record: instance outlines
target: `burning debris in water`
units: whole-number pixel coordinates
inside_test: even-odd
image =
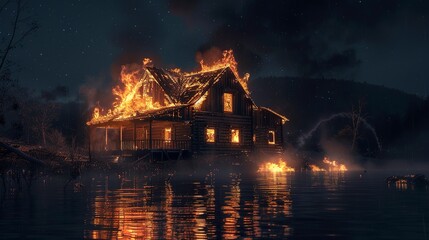
[[[271,162],[266,162],[261,165],[258,170],[258,172],[263,173],[271,173],[275,174],[277,173],[294,172],[295,170],[294,168],[287,166],[287,163],[281,159],[279,159],[277,163]]]
[[[247,84],[250,75],[247,73],[241,78],[238,72],[237,61],[236,61],[232,50],[224,50],[221,58],[211,63],[207,63],[202,60],[200,62],[200,71],[196,72],[182,72],[182,70],[177,68],[164,71],[164,75],[169,75],[162,77],[171,78],[175,86],[170,86],[174,89],[177,99],[166,96],[164,101],[158,101],[150,94],[154,89],[156,80],[148,69],[151,68],[152,62],[149,58],[144,58],[141,64],[126,65],[122,66],[120,77],[121,83],[111,90],[115,97],[115,101],[112,109],[105,111],[97,107],[94,110],[91,120],[87,123],[88,125],[108,121],[112,119],[124,119],[135,116],[142,113],[146,113],[152,110],[163,109],[167,107],[175,107],[188,104],[179,100],[180,98],[187,89],[196,89],[204,87],[205,83],[195,81],[193,75],[214,71],[229,67],[247,94],[250,94]],[[205,100],[206,96],[199,96],[195,103],[196,107],[200,106]]]
[[[312,171],[313,172],[327,172],[325,171],[334,172],[341,172],[348,171],[348,169],[345,164],[341,164],[337,162],[339,161],[334,160],[330,160],[330,158],[324,156],[323,163],[325,166],[326,167],[321,167],[314,164],[312,164],[308,165],[308,169]]]
[[[326,170],[317,166],[318,165],[311,164],[313,165],[309,165],[309,166],[311,170],[311,171],[316,172],[325,172]]]
[[[344,164],[340,164],[336,161],[331,161],[328,157],[324,157],[323,162],[324,163],[328,165],[328,171],[346,171],[348,170],[346,166]]]

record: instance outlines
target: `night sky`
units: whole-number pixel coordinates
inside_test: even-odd
[[[23,46],[13,52],[12,58],[22,69],[14,75],[22,85],[34,89],[54,89],[67,91],[74,97],[88,86],[99,87],[109,86],[117,77],[119,66],[128,63],[139,62],[145,57],[151,57],[157,67],[180,67],[190,71],[196,67],[196,54],[219,49],[234,49],[240,72],[250,72],[252,81],[257,81],[258,77],[273,76],[335,77],[383,85],[426,97],[429,90],[429,1],[364,0],[256,1],[201,1],[197,0],[183,1],[126,1],[34,0],[29,2],[28,9],[40,26],[38,31],[26,39]],[[0,34],[7,34],[4,28]]]

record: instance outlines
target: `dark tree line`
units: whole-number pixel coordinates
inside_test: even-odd
[[[17,96],[16,109],[8,114],[9,124],[3,128],[3,135],[11,139],[15,139],[29,145],[36,145],[59,150],[63,150],[71,145],[84,147],[87,141],[87,132],[86,123],[91,113],[87,110],[85,101],[75,100],[70,100],[67,95],[54,98],[46,98],[47,89],[40,92],[32,92],[22,87],[17,90],[13,90],[13,94]]]
[[[0,37],[0,124],[5,124],[6,121],[5,116],[7,109],[11,107],[16,109],[15,97],[11,93],[11,89],[14,88],[16,82],[13,77],[13,73],[18,69],[19,63],[14,63],[10,58],[12,52],[19,47],[21,47],[27,38],[38,29],[38,25],[27,7],[28,1],[20,0],[0,0],[0,28],[2,29]]]

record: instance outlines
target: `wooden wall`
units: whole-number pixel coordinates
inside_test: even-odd
[[[192,126],[192,151],[199,153],[213,153],[217,154],[226,153],[233,151],[235,152],[248,151],[252,150],[252,120],[250,116],[228,115],[218,113],[204,112],[199,111],[194,113],[194,120]],[[206,142],[206,128],[215,128],[215,143],[210,143]],[[240,130],[240,143],[231,143],[231,129],[236,129]]]
[[[172,140],[190,140],[191,134],[191,125],[184,122],[157,121],[155,119],[152,123],[152,140],[164,140],[164,134],[165,128],[171,128],[172,134]],[[149,126],[149,122],[143,122],[141,123],[136,123],[136,140],[148,140],[150,133]],[[129,141],[133,140],[133,126],[123,127],[123,141]]]
[[[252,140],[253,131],[252,128],[252,102],[246,95],[244,90],[231,71],[228,70],[221,78],[208,92],[207,96],[200,109],[194,111],[192,125],[192,141],[193,151],[199,153],[209,153],[218,154],[234,152],[250,151],[253,145]],[[231,93],[233,96],[233,112],[224,112],[224,93]],[[215,142],[213,143],[206,141],[206,128],[215,128]],[[231,129],[238,129],[240,132],[240,143],[231,143]]]
[[[268,111],[261,109],[257,110],[254,110],[253,119],[254,132],[255,136],[255,140],[254,144],[255,146],[255,150],[259,150],[271,152],[278,152],[282,150],[284,141],[282,120],[280,117]],[[269,144],[268,139],[269,141],[269,131],[274,131],[275,135],[275,144]]]
[[[225,113],[226,114],[234,115],[251,116],[252,112],[252,103],[250,99],[246,97],[245,93],[240,84],[235,78],[234,74],[228,70],[221,78],[208,92],[206,99],[201,106],[201,111],[213,112],[220,113],[224,113],[223,100],[223,93],[231,93],[233,96],[233,113]]]

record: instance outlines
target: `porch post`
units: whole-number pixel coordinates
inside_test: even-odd
[[[91,150],[91,126],[88,126],[88,151],[89,161],[92,161]]]
[[[152,150],[152,119],[150,119],[149,124],[149,149]]]
[[[254,134],[255,136],[255,124],[254,117],[253,106],[250,107],[251,124],[251,150],[253,151],[255,147]]]
[[[134,150],[137,150],[137,146],[136,131],[136,123],[134,120],[133,125],[133,134],[134,146]]]
[[[120,129],[120,149],[122,152],[123,148],[123,128],[121,124]]]
[[[105,130],[105,151],[109,150],[108,149],[108,130],[106,125]]]

